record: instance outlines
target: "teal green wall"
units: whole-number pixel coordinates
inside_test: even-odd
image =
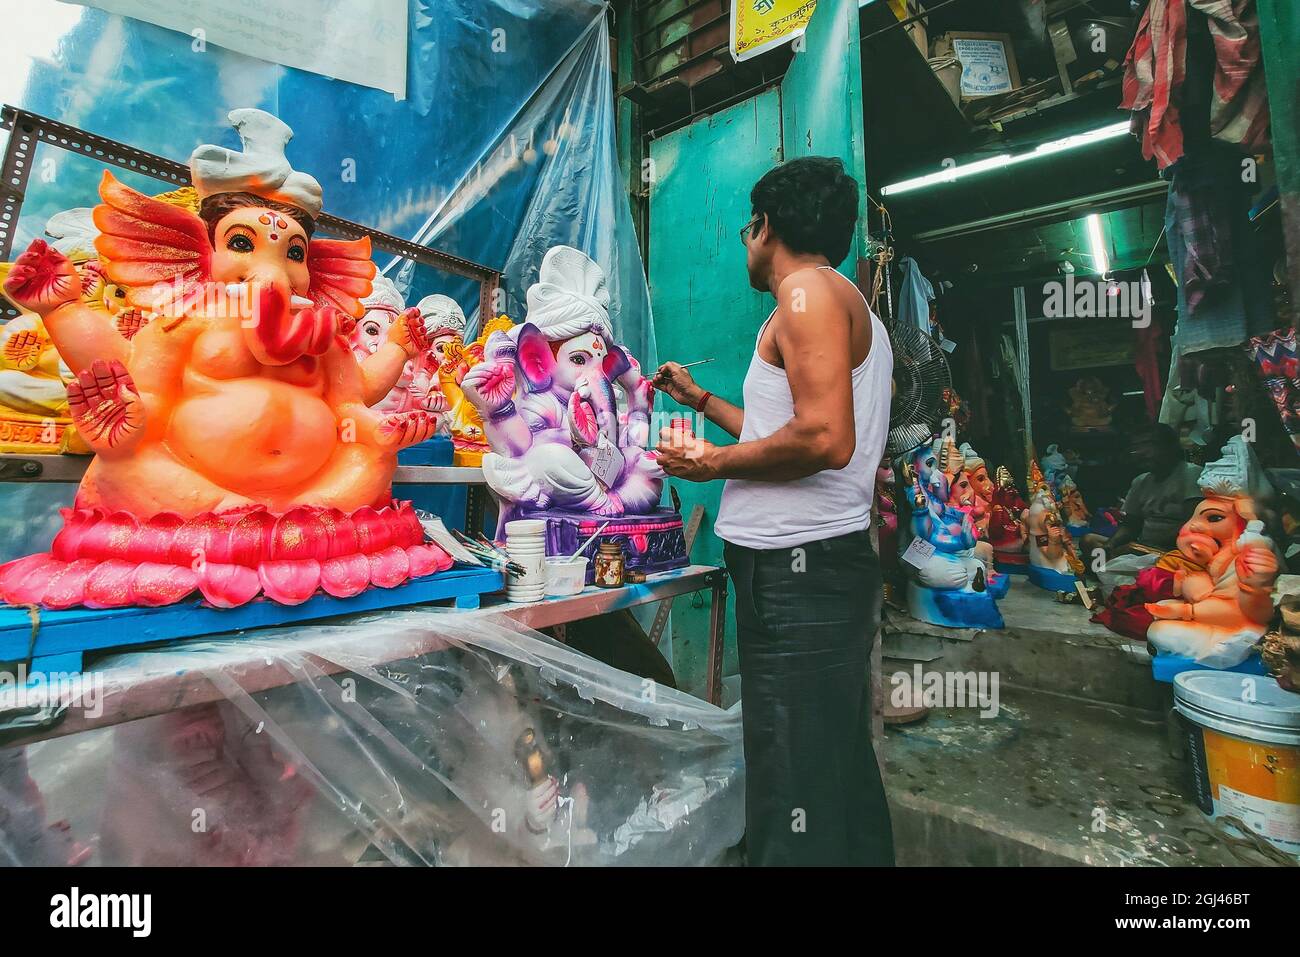
[[[736,404],[741,404],[741,385],[752,354],[757,330],[772,307],[771,298],[749,288],[740,231],[750,217],[748,193],[756,180],[780,160],[780,95],[774,89],[650,143],[654,174],[650,189],[649,277],[656,335],[661,359],[684,362],[711,357],[716,361],[692,370],[703,387]],[[709,599],[702,595],[702,605],[684,598],[675,602],[672,620],[674,666],[680,687],[697,694],[702,693],[706,671]],[[698,503],[705,505],[705,520],[691,553],[695,562],[722,565],[722,545],[712,533],[723,483],[698,484],[669,479],[681,497],[684,517]],[[723,674],[734,674],[734,592],[728,606],[728,652]],[[718,443],[734,441],[710,422],[701,435]],[[661,412],[673,407],[672,400],[660,394]]]
[[[858,232],[853,246],[840,270],[855,281],[856,259],[864,253],[866,232],[865,162],[859,17],[857,0],[820,0],[803,38],[803,50],[795,55],[781,85],[784,159],[813,155],[839,157],[860,185]]]

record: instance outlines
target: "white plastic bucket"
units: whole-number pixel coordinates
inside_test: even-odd
[[[1283,690],[1273,678],[1220,671],[1195,670],[1179,673],[1174,680],[1174,706],[1186,723],[1194,796],[1202,812],[1212,819],[1231,815],[1285,853],[1300,857],[1300,694]]]

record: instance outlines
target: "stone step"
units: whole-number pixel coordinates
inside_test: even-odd
[[[947,629],[917,621],[888,609],[882,628],[882,644],[886,676],[901,667],[909,672],[913,663],[944,671],[997,673],[1002,686],[1049,692],[1090,701],[1155,712],[1167,710],[1168,688],[1153,681],[1147,649],[1089,621],[1090,612],[1078,604],[1059,604],[1051,594],[1017,577],[1009,593],[998,603],[1007,627],[996,630]]]
[[[1280,863],[1259,838],[1230,834],[1209,821],[1185,795],[1185,761],[1171,757],[1166,722],[1153,712],[1082,700],[1040,691],[1002,688],[996,716],[981,717],[978,708],[937,709],[920,723],[888,729],[881,749],[900,865],[1144,865],[1199,866],[1265,865]]]

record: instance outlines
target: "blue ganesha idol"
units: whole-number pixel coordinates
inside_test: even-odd
[[[1006,594],[1011,579],[992,570],[992,546],[980,540],[970,512],[948,504],[952,479],[943,465],[956,455],[949,442],[922,445],[908,455],[903,466],[903,478],[911,513],[901,550],[902,564],[908,575],[907,598],[909,614],[916,619],[939,625],[958,628],[1002,628],[1004,623],[995,601]]]

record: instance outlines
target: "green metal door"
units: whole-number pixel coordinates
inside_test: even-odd
[[[856,240],[840,270],[856,282],[857,258],[864,254],[866,230],[865,167],[859,15],[857,0],[820,0],[781,85],[783,146],[785,160],[811,155],[839,157],[859,185],[859,219]]]
[[[748,192],[756,180],[780,160],[780,95],[775,89],[651,142],[649,275],[656,334],[661,359],[684,362],[711,357],[716,361],[693,370],[699,383],[730,401],[741,405],[741,387],[759,327],[772,307],[770,297],[749,288],[740,231],[750,217]],[[673,661],[680,687],[702,695],[706,673],[709,612],[706,596],[702,608],[684,598],[675,602],[673,617]],[[681,496],[684,517],[698,503],[705,507],[705,520],[691,552],[694,562],[722,565],[722,547],[712,531],[723,483],[698,484],[669,479]],[[723,674],[734,673],[734,614],[728,613],[728,655]],[[732,442],[731,438],[709,422],[700,434],[712,442]],[[672,400],[661,395],[660,402],[672,408]]]

